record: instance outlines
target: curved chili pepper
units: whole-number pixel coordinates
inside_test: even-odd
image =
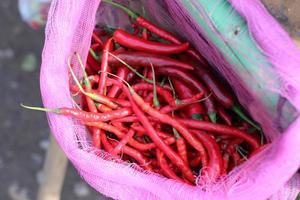
[[[233,127],[225,126],[227,125],[216,124],[204,121],[192,120],[190,120],[178,118],[176,119],[183,125],[190,128],[198,129],[210,132],[217,134],[220,134],[229,135],[244,139],[246,141],[252,146],[253,150],[258,148],[260,146],[258,141],[251,136],[247,134],[247,133]]]
[[[210,118],[212,122],[216,122],[216,112],[215,103],[212,96],[207,96],[209,95],[207,90],[205,86],[191,74],[186,71],[181,70],[174,68],[169,67],[165,67],[163,68],[157,68],[155,72],[158,74],[166,75],[172,77],[177,78],[181,80],[187,84],[196,91],[199,92],[203,92],[207,97],[205,101],[203,103],[205,104],[207,111],[207,113]]]
[[[109,121],[115,119],[122,118],[131,114],[132,114],[132,110],[129,108],[121,108],[121,109],[108,112],[104,113],[99,113],[87,112],[82,110],[71,108],[58,108],[52,109],[46,108],[32,107],[21,104],[23,107],[28,109],[42,111],[46,112],[50,112],[67,116],[71,116],[79,120],[84,121],[92,122],[103,121]]]
[[[193,97],[195,95],[193,91],[187,86],[180,81],[176,79],[172,79],[172,82],[174,86],[176,93],[181,99],[189,98]],[[184,111],[188,116],[188,117],[193,119],[200,120],[202,119],[202,115],[206,112],[205,111],[201,103],[194,103],[185,107]],[[202,90],[202,94],[204,94],[203,92]]]
[[[118,53],[112,54],[116,57],[110,56],[109,55],[108,61],[109,65],[113,66],[117,66],[124,65],[119,61],[121,60],[129,65],[133,67],[151,67],[152,64],[155,68],[172,67],[181,69],[192,70],[195,68],[191,65],[174,59],[161,55],[153,54],[141,52],[120,52],[122,53]]]
[[[151,53],[163,55],[176,54],[182,53],[186,51],[189,47],[189,43],[184,43],[179,45],[173,44],[167,44],[151,41],[146,40],[144,39],[130,34],[121,29],[119,29],[114,32],[113,37],[115,41],[121,45],[131,49],[137,50],[139,51]]]
[[[208,180],[213,182],[217,180],[221,175],[222,171],[222,167],[223,163],[221,152],[219,147],[215,140],[210,136],[203,132],[198,130],[189,130],[193,133],[196,134],[197,137],[205,147],[208,153],[209,159],[209,163],[207,167],[202,170],[202,171],[208,179]]]

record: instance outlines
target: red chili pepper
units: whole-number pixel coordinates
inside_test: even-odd
[[[109,56],[108,52],[110,52],[113,48],[113,39],[111,38],[109,38],[106,42],[104,46],[103,53],[101,60],[101,64],[100,69],[101,70],[99,82],[98,87],[98,94],[100,94],[102,95],[104,91],[106,79],[107,79],[107,73],[104,73],[108,71],[108,64]]]
[[[121,78],[119,79],[126,79],[128,75],[129,71],[130,70],[125,67],[118,67],[117,72],[116,76],[117,75],[119,77]],[[111,89],[109,91],[107,96],[110,97],[115,97],[119,92],[121,90],[120,86],[116,85],[113,85]]]
[[[138,25],[147,29],[151,32],[166,40],[171,42],[175,44],[181,44],[183,43],[169,32],[161,28],[160,28],[153,24],[149,21],[141,16],[140,16],[132,11],[126,7],[118,3],[116,3],[110,0],[103,0],[103,1],[112,5],[123,10],[125,12],[134,20],[135,20]],[[203,56],[196,52],[195,50],[191,48],[187,51],[189,55],[193,56],[196,59],[201,63],[205,65],[207,65],[207,63]]]
[[[102,133],[102,131],[101,130],[94,127],[92,127],[92,138],[93,146],[97,148],[101,148],[101,140],[100,136]],[[94,113],[98,113],[97,107],[96,106],[94,102],[90,97],[86,96],[85,95],[86,99],[87,105],[90,112]],[[88,86],[88,87],[90,87],[89,83]],[[88,90],[89,92],[90,88]]]
[[[157,42],[151,41],[146,40],[130,34],[121,29],[117,29],[114,33],[113,37],[115,41],[121,45],[131,49],[137,50],[139,51],[151,53],[163,55],[176,54],[182,53],[186,51],[189,47],[189,43],[185,43],[177,45],[175,44],[165,44]]]
[[[253,137],[242,131],[233,127],[225,126],[227,125],[216,124],[204,121],[192,120],[190,120],[178,118],[177,120],[183,125],[190,128],[198,129],[210,132],[217,134],[220,134],[229,135],[244,139],[246,141],[254,148],[252,149],[256,149],[260,146],[257,140],[256,141]]]
[[[176,93],[179,97],[184,99],[193,97],[195,94],[191,89],[180,81],[176,79],[172,79],[172,82],[174,86]],[[202,104],[198,103],[194,103],[194,104],[189,105],[186,107],[185,107],[184,111],[188,116],[188,117],[192,119],[200,120],[202,119],[202,115],[205,114],[204,108],[203,108]],[[203,92],[202,90],[202,94],[204,94]]]
[[[155,68],[172,67],[180,69],[192,70],[195,68],[191,65],[174,59],[161,55],[141,52],[120,52],[122,53],[118,53],[112,54],[118,58],[116,58],[111,55],[108,60],[109,65],[114,66],[120,66],[122,63],[119,61],[121,60],[129,65],[133,67],[151,67],[151,63]],[[119,58],[120,60],[116,59]]]
[[[22,105],[24,107],[29,109],[41,111],[50,112],[67,116],[71,116],[79,120],[84,121],[92,122],[105,121],[109,121],[115,119],[122,118],[131,114],[132,114],[132,110],[129,108],[123,108],[109,112],[103,113],[97,113],[87,112],[82,110],[70,108],[57,108],[53,109],[45,108],[33,107]]]
[[[191,170],[190,169],[182,160],[170,147],[166,145],[158,135],[157,133],[143,112],[138,107],[133,99],[137,94],[133,92],[133,93],[128,91],[127,87],[124,86],[124,91],[132,104],[132,108],[135,113],[144,127],[148,135],[161,151],[163,151],[166,155],[174,164],[180,168],[182,172],[186,177],[189,181],[194,182],[195,179]]]
[[[212,97],[213,96],[208,96],[209,94],[205,86],[197,79],[191,74],[189,72],[181,70],[174,68],[169,67],[166,67],[162,68],[157,68],[157,70],[155,72],[158,74],[165,75],[176,78],[183,81],[196,91],[199,92],[203,92],[207,97],[205,101],[203,103],[205,104],[207,111],[208,114],[212,122],[216,122],[216,110],[214,101]]]
[[[176,120],[168,115],[164,114],[161,113],[153,108],[147,103],[145,103],[141,97],[131,88],[130,92],[131,94],[130,98],[134,99],[135,102],[140,106],[143,111],[147,113],[151,116],[159,120],[163,123],[169,124],[170,125],[176,129],[189,143],[191,145],[197,150],[200,152],[203,158],[203,165],[205,166],[207,163],[207,159],[205,150],[202,144],[183,126]]]

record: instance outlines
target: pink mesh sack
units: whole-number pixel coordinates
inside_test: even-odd
[[[300,179],[296,173],[300,163],[300,120],[297,115],[300,108],[300,53],[285,31],[280,26],[269,14],[259,0],[216,0],[212,2],[205,0],[137,0],[133,1],[121,1],[136,11],[145,9],[147,16],[154,22],[179,35],[194,45],[229,83],[232,87],[241,104],[246,108],[255,120],[261,124],[267,139],[271,144],[261,152],[230,172],[230,174],[215,184],[203,187],[186,185],[142,170],[135,164],[113,162],[109,154],[91,147],[91,139],[84,126],[74,119],[53,114],[48,114],[49,125],[58,143],[85,181],[102,194],[118,199],[240,199],[246,200],[261,199],[295,199],[300,189]],[[45,107],[73,107],[73,102],[69,92],[69,85],[67,59],[76,51],[85,59],[89,49],[91,37],[95,24],[107,24],[119,27],[127,27],[130,22],[124,13],[96,0],[53,0],[47,22],[40,80],[42,97]]]

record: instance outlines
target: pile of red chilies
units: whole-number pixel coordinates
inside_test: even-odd
[[[70,92],[81,97],[80,108],[64,108],[48,110],[60,114],[71,116],[81,121],[88,129],[91,135],[93,146],[104,150],[117,158],[136,163],[145,170],[161,174],[172,179],[194,185],[197,176],[201,174],[203,183],[214,182],[257,152],[262,149],[260,128],[241,112],[232,92],[216,77],[203,57],[188,42],[183,42],[167,31],[155,25],[121,5],[108,0],[104,0],[128,13],[132,20],[133,34],[121,29],[97,29],[93,32],[90,52],[88,56],[83,78],[79,80],[75,77],[70,62]]]

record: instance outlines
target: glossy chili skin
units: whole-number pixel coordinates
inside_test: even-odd
[[[136,67],[151,67],[151,63],[155,68],[172,67],[181,69],[192,70],[195,68],[191,65],[174,59],[161,55],[158,55],[149,53],[139,52],[122,52],[120,53],[114,53],[115,57],[116,56],[123,61],[131,66]],[[111,56],[110,55],[108,61],[111,66],[118,66],[123,64],[120,61],[115,58]]]
[[[104,91],[106,79],[107,79],[107,73],[104,73],[108,71],[108,64],[109,56],[108,52],[110,52],[113,48],[113,39],[111,38],[109,38],[104,45],[104,49],[103,54],[101,59],[101,63],[100,70],[101,70],[99,82],[98,86],[98,90],[97,88],[99,94],[102,95]]]
[[[150,41],[130,34],[121,29],[119,29],[114,32],[113,37],[115,41],[121,45],[130,49],[138,50],[139,51],[163,55],[177,54],[185,52],[189,47],[189,43],[177,44],[179,45],[173,44],[166,44],[158,42]]]
[[[132,110],[129,108],[121,108],[121,109],[108,112],[104,113],[89,112],[81,110],[70,108],[60,108],[60,114],[68,116],[71,116],[79,120],[92,122],[101,121],[109,121],[115,119],[122,118],[131,114],[132,114]]]
[[[196,94],[190,88],[177,79],[172,79],[172,82],[174,86],[176,94],[182,99],[190,98],[194,96]],[[205,114],[205,110],[202,105],[203,104],[197,103],[196,103],[186,106],[183,112],[185,112],[188,116],[189,118],[196,119],[201,119],[202,115]]]
[[[184,82],[194,90],[198,92],[203,92],[207,97],[205,101],[203,102],[207,110],[207,113],[216,113],[216,109],[214,100],[212,96],[208,91],[207,89],[197,78],[187,71],[180,70],[175,68],[167,67],[163,67],[165,68],[157,68],[155,72],[155,73],[172,77],[182,80]]]
[[[216,79],[216,77],[208,70],[202,67],[198,66],[199,67],[195,67],[195,69],[193,73],[204,82],[206,86],[212,93],[218,102],[222,104],[225,108],[230,108],[233,106],[234,102],[234,98],[232,94],[228,90],[228,88],[224,87],[225,84]]]

